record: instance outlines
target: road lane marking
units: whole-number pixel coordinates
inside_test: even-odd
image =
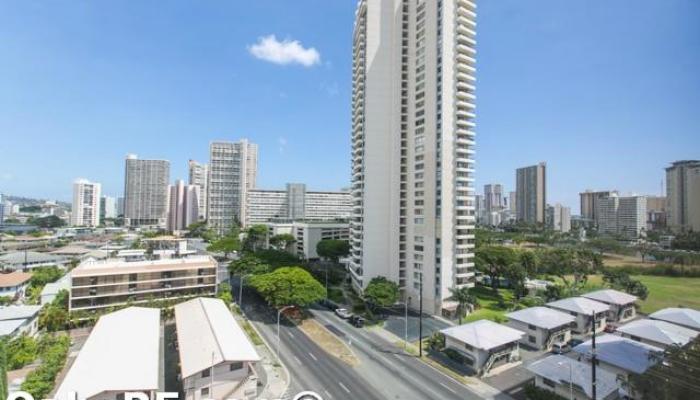
[[[333,397],[328,391],[324,389],[324,392],[328,398],[333,398]]]
[[[292,338],[294,338],[294,336],[291,332],[287,331],[287,334]]]
[[[295,360],[300,364],[298,365],[303,365],[300,359],[296,356],[294,356]]]
[[[311,358],[315,361],[319,361],[318,360],[313,354],[309,352],[310,353],[308,353]]]
[[[341,386],[341,388],[345,390],[347,393],[351,393],[349,389],[344,385],[343,384],[342,382],[338,382],[339,386]]]
[[[438,384],[445,388],[451,392],[455,394],[457,394],[457,392],[453,389],[441,382],[437,382],[440,383]]]

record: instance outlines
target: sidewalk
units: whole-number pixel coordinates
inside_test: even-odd
[[[260,380],[264,386],[259,392],[257,398],[263,398],[280,399],[285,397],[290,381],[290,376],[285,366],[278,359],[265,339],[253,324],[248,321],[250,326],[257,334],[264,344],[255,346],[256,350],[261,357],[261,361],[256,367],[256,372]],[[237,313],[232,311],[232,313],[237,322],[247,321],[246,317]]]

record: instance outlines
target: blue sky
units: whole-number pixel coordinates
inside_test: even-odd
[[[0,2],[0,193],[69,200],[72,179],[83,177],[103,183],[105,194],[121,194],[124,156],[128,153],[171,160],[171,179],[185,178],[187,159],[206,160],[210,140],[247,138],[260,144],[259,187],[275,188],[289,181],[305,182],[314,189],[335,189],[349,185],[350,74],[351,38],[355,0],[157,1],[66,1],[36,2],[14,0]],[[578,211],[578,192],[587,188],[616,188],[624,192],[659,193],[665,167],[671,160],[700,157],[700,2],[695,0],[623,0],[611,1],[567,0],[483,0],[479,3],[477,166],[478,186],[495,181],[513,189],[515,168],[546,160],[549,166],[549,201],[571,205]],[[273,34],[275,41],[260,42]]]

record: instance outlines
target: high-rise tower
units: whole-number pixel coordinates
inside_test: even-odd
[[[351,274],[356,287],[364,289],[373,277],[382,276],[399,283],[404,297],[416,308],[422,291],[424,310],[437,314],[453,314],[456,305],[449,300],[450,288],[474,285],[473,259],[475,214],[474,193],[475,60],[476,4],[470,0],[362,0],[358,3],[353,41],[352,153],[352,190],[354,205],[351,227]]]

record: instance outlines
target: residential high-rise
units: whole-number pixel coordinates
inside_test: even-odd
[[[484,186],[484,196],[486,208],[486,212],[500,211],[504,207],[503,200],[504,200],[503,193],[503,189],[501,184],[488,184]]]
[[[174,185],[169,185],[169,200],[167,226],[168,231],[173,232],[185,230],[190,225],[198,221],[199,217],[199,203],[200,187],[196,185],[187,185],[181,180],[177,180]]]
[[[546,163],[542,162],[537,165],[516,169],[516,193],[517,215],[516,220],[532,224],[545,224],[546,195]]]
[[[189,160],[188,167],[189,165],[189,179],[188,181],[189,185],[195,185],[199,187],[199,205],[198,218],[201,220],[207,220],[207,196],[208,190],[209,168],[207,164],[202,164],[193,160]]]
[[[565,233],[571,231],[571,212],[569,207],[565,207],[558,203],[554,205],[549,205],[547,208],[547,224],[549,228],[555,231]]]
[[[580,210],[581,218],[587,221],[592,226],[598,226],[598,217],[597,212],[599,199],[608,197],[619,192],[615,191],[595,191],[588,190],[580,193]]]
[[[77,179],[73,184],[73,198],[71,216],[71,225],[76,226],[95,227],[99,225],[100,221],[100,203],[101,185],[98,183],[94,183],[84,179]]]
[[[611,193],[610,196],[598,199],[597,208],[596,212],[598,221],[598,232],[607,234],[620,235],[631,239],[635,239],[644,235],[646,228],[647,215],[646,210],[646,196],[633,196],[621,197],[616,193]]]
[[[117,199],[113,197],[105,196],[100,197],[100,219],[103,220],[106,218],[108,219],[112,219],[117,217]]]
[[[677,231],[691,229],[695,231],[700,231],[700,160],[687,160],[683,161],[675,161],[671,166],[666,168],[667,216],[667,224],[672,230]]]
[[[5,218],[5,208],[6,206],[4,201],[3,200],[3,196],[4,195],[0,194],[0,225],[2,224]]]
[[[126,159],[124,201],[124,210],[125,226],[165,226],[167,214],[168,191],[170,164],[168,160],[154,160],[138,159],[137,155],[129,154]]]
[[[352,198],[350,192],[306,191],[306,184],[296,183],[290,183],[286,185],[286,190],[273,190],[255,189],[247,191],[246,206],[246,226],[268,222],[285,222],[298,220],[321,221],[348,220],[352,212]]]
[[[117,197],[117,203],[116,201],[117,207],[117,216],[124,216],[124,198],[123,196],[121,197]]]
[[[667,198],[664,196],[647,196],[647,230],[663,230],[667,225]]]
[[[227,142],[219,141],[210,143],[210,154],[208,192],[207,198],[208,202],[207,210],[209,226],[219,234],[223,234],[229,231],[235,223],[246,223],[245,208],[247,192],[256,186],[258,149],[257,144],[249,143],[245,138],[237,142]]]
[[[513,216],[517,215],[517,207],[516,192],[514,191],[510,191],[509,194],[509,209],[511,213]]]
[[[374,277],[382,276],[399,284],[403,297],[416,309],[421,298],[424,310],[436,314],[453,314],[457,305],[450,300],[450,288],[474,285],[474,196],[475,56],[476,4],[470,0],[361,0],[358,5],[353,36],[352,155],[352,189],[354,209],[351,221],[351,258],[349,267],[353,284],[362,291]]]

